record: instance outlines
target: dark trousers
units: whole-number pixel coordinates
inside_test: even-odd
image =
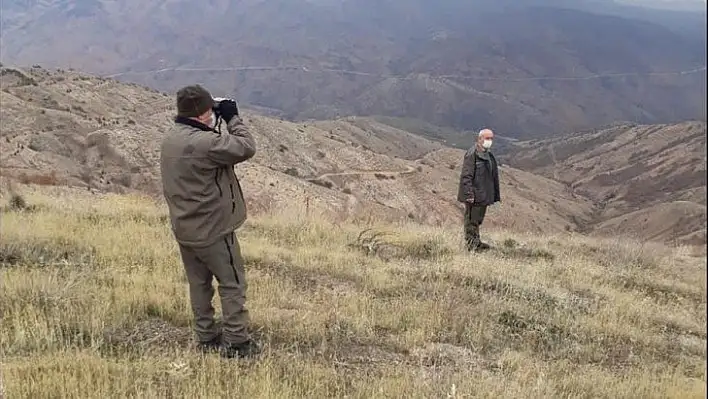
[[[196,248],[180,245],[180,251],[189,285],[190,299],[194,318],[196,335],[198,340],[204,342],[214,339],[218,334],[214,321],[214,309],[212,305],[214,290],[212,284],[214,276],[218,282],[218,289],[222,307],[222,325],[224,342],[228,344],[237,344],[247,341],[249,337],[247,330],[249,322],[249,315],[244,306],[247,286],[243,261],[239,244],[236,235],[232,233],[208,247]]]
[[[487,207],[486,205],[474,205],[467,203],[465,204],[464,221],[465,242],[468,250],[475,250],[481,243],[479,230],[485,218]]]

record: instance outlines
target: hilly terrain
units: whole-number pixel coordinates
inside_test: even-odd
[[[530,143],[517,143],[505,154],[512,166],[566,183],[573,191],[599,205],[594,220],[596,233],[614,232],[653,239],[659,237],[698,244],[706,242],[706,123],[692,121],[670,125],[639,125],[629,124]]]
[[[671,123],[689,119],[705,119],[705,12],[656,10],[601,0],[564,1],[556,0],[447,0],[436,2],[417,0],[256,0],[195,2],[184,0],[127,0],[116,2],[97,0],[46,0],[39,2],[4,0],[2,4],[1,61],[11,66],[38,64],[47,67],[72,67],[90,73],[140,83],[169,93],[194,80],[219,89],[218,95],[231,95],[260,112],[290,120],[335,119],[343,115],[400,118],[460,130],[477,130],[488,125],[508,137],[531,138],[585,129],[621,120],[643,123]]]
[[[252,214],[270,213],[295,207],[303,214],[320,214],[334,220],[411,221],[436,225],[460,223],[461,211],[456,195],[463,152],[369,118],[355,117],[296,123],[260,115],[244,108],[244,120],[254,132],[258,145],[257,154],[252,161],[237,167]],[[143,192],[157,198],[161,196],[158,165],[159,144],[174,115],[174,96],[136,85],[70,71],[51,71],[40,68],[20,69],[3,67],[0,116],[2,121],[0,166],[3,176],[18,182],[81,187],[92,192]],[[597,231],[610,236],[616,233],[610,224],[597,225],[609,215],[620,217],[636,210],[645,210],[648,221],[655,221],[654,212],[648,210],[662,199],[648,192],[644,201],[632,203],[606,201],[593,195],[592,181],[583,186],[555,175],[545,160],[544,144],[515,143],[512,152],[526,146],[526,150],[501,157],[502,202],[490,210],[488,228],[547,234]],[[687,174],[691,167],[705,171],[705,153],[701,156],[700,139],[705,145],[705,124],[689,123],[684,125],[649,127],[639,129],[673,129],[673,138],[679,142],[692,138],[682,147],[681,170],[669,175],[659,175],[654,189],[667,191],[672,199],[694,201],[705,209],[705,179]],[[705,230],[705,220],[695,220],[679,234],[681,243],[698,243],[690,232]],[[639,229],[636,238],[676,241],[676,234]],[[653,139],[649,138],[634,150],[637,156],[645,156]],[[660,220],[668,227],[684,222],[661,216]],[[615,146],[622,143],[623,137],[607,136]],[[581,148],[592,148],[588,143],[572,148],[582,157]],[[672,178],[682,176],[682,183],[672,183]],[[673,214],[662,207],[658,215]],[[468,146],[476,137],[469,135]],[[565,156],[561,147],[554,150]]]
[[[370,119],[356,117],[297,124],[260,115],[244,110],[245,121],[254,132],[258,145],[257,154],[252,161],[236,167],[252,213],[272,212],[285,206],[300,206],[301,212],[322,213],[336,220],[367,218],[371,220],[414,220],[431,224],[459,223],[461,213],[456,196],[462,152]],[[20,181],[77,186],[98,191],[128,192],[139,191],[160,197],[158,150],[162,135],[170,126],[174,113],[174,97],[135,85],[69,71],[54,72],[38,68],[23,70],[3,67],[0,117],[3,121],[2,153],[0,163],[4,175]],[[490,213],[495,225],[521,231],[562,232],[575,230],[570,216],[582,217],[592,212],[591,202],[571,194],[563,184],[513,168],[503,167],[504,203]]]

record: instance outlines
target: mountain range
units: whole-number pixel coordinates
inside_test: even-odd
[[[662,125],[621,124],[612,128],[566,135],[551,139],[508,142],[500,155],[502,202],[490,210],[488,228],[540,234],[592,234],[612,236],[618,233],[639,239],[685,244],[706,244],[706,123],[694,121]],[[463,151],[364,116],[297,123],[262,115],[244,107],[244,122],[254,131],[259,151],[252,161],[236,167],[252,214],[276,211],[286,205],[301,204],[302,214],[320,214],[336,220],[410,220],[435,225],[460,223],[461,209],[455,199]],[[83,187],[91,192],[142,192],[159,199],[161,195],[158,170],[159,144],[174,115],[173,95],[141,86],[67,70],[52,71],[41,68],[22,69],[3,67],[0,71],[3,135],[0,141],[0,167],[4,179],[15,182]],[[475,136],[467,136],[469,146]]]
[[[6,65],[71,68],[173,92],[181,85],[198,81],[210,87],[216,94],[233,96],[257,112],[298,122],[310,119],[331,119],[351,115],[403,120],[463,131],[492,127],[506,137],[528,139],[557,135],[621,121],[645,124],[705,120],[705,60],[706,36],[705,11],[660,10],[604,0],[580,0],[573,2],[554,0],[443,0],[436,2],[417,0],[207,0],[196,2],[181,0],[125,0],[118,2],[99,0],[2,0],[1,60]]]

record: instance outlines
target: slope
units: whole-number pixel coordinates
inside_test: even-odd
[[[84,190],[18,188],[28,204],[21,208],[7,196],[0,196],[0,280],[4,281],[0,296],[3,321],[0,325],[3,388],[8,397],[46,398],[62,392],[68,397],[233,397],[235,392],[246,397],[387,397],[406,398],[483,397],[704,398],[706,394],[706,258],[654,245],[637,247],[623,241],[499,233],[490,238],[501,244],[495,250],[472,257],[464,253],[458,228],[432,228],[410,223],[399,226],[379,224],[376,230],[389,234],[380,242],[357,239],[366,225],[295,216],[297,208],[252,218],[239,232],[248,283],[247,301],[253,334],[265,348],[259,360],[220,361],[217,355],[202,355],[194,348],[187,285],[163,205],[134,195],[92,195]]]
[[[237,167],[252,214],[276,211],[281,208],[296,206],[303,213],[322,213],[334,219],[411,220],[434,224],[459,223],[460,209],[455,200],[462,151],[443,148],[438,144],[369,119],[353,118],[297,124],[255,114],[245,110],[244,119],[256,136],[259,151],[252,161]],[[39,68],[24,70],[2,68],[1,116],[4,125],[0,159],[3,175],[19,181],[84,187],[92,191],[143,192],[160,197],[158,147],[163,133],[170,127],[173,110],[173,97],[140,86],[68,71],[53,72]],[[573,195],[561,184],[505,166],[502,170],[503,203],[490,211],[490,227],[549,233],[576,230],[570,216],[584,219],[593,211],[589,201]]]
[[[688,201],[675,201],[668,203],[662,203],[643,209],[606,220],[598,224],[594,232],[599,235],[616,234],[641,240],[649,240],[664,241],[692,245],[706,245],[706,206]]]
[[[578,130],[617,120],[630,120],[651,123],[705,118],[705,36],[705,21],[690,13],[657,13],[635,7],[613,8],[608,1],[558,1],[446,0],[434,3],[421,0],[295,1],[211,0],[207,3],[182,0],[125,0],[120,2],[65,0],[26,1],[7,0],[2,3],[2,61],[22,65],[39,64],[52,67],[75,67],[96,74],[120,74],[121,78],[171,92],[191,81],[202,81],[246,102],[288,119],[334,119],[342,115],[403,117],[443,126],[475,130],[487,124],[512,137],[528,137]],[[691,26],[689,34],[673,28]],[[692,70],[696,73],[670,73]]]
[[[516,148],[508,153],[509,162],[513,166],[549,177],[568,185],[576,193],[591,199],[601,205],[593,219],[601,232],[613,229],[646,238],[661,238],[673,240],[706,228],[706,122],[689,121],[684,123],[668,125],[640,125],[628,124],[541,141],[516,143]]]

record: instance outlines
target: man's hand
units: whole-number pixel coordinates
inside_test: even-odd
[[[472,197],[467,198],[466,202],[470,204],[474,204],[475,199],[474,199],[473,195]]]
[[[238,106],[236,101],[229,99],[225,99],[220,101],[217,107],[218,112],[221,116],[226,122],[228,124],[233,117],[239,114]]]

